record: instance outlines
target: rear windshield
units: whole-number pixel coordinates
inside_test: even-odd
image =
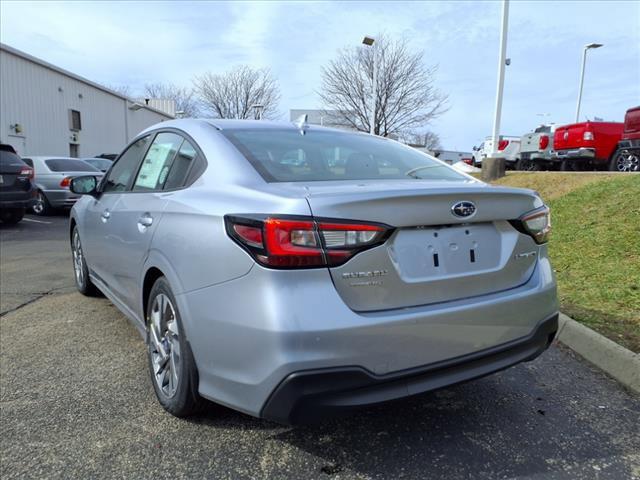
[[[54,172],[77,171],[95,172],[100,170],[92,166],[81,160],[67,159],[50,159],[45,161],[45,163],[50,170]]]
[[[110,160],[105,159],[101,159],[95,158],[97,159],[89,159],[83,160],[86,162],[90,164],[90,165],[102,170],[108,170],[110,166],[114,163]]]
[[[225,130],[221,132],[237,147],[267,182],[289,182],[378,179],[404,179],[411,178],[449,181],[454,180],[465,181],[465,177],[430,156],[413,149],[383,138],[345,132],[306,130],[304,135],[295,130],[255,129],[240,129],[236,130]]]
[[[0,166],[4,167],[13,166],[24,166],[24,164],[20,158],[15,153],[8,151],[4,150],[0,150]]]

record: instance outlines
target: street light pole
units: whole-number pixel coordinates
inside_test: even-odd
[[[495,108],[494,121],[492,135],[492,147],[491,156],[494,156],[498,151],[498,143],[500,127],[502,102],[506,61],[506,54],[508,27],[508,20],[509,0],[503,0],[502,7],[502,20],[500,38],[500,50],[498,68],[497,90]]]
[[[575,119],[575,123],[579,122],[580,109],[581,105],[581,101],[583,90],[584,79],[586,60],[587,51],[590,49],[594,49],[599,48],[604,45],[596,43],[590,43],[592,44],[585,45],[583,49],[581,68],[578,97],[576,111]]]
[[[373,37],[365,36],[362,42],[365,45],[372,47],[372,59],[373,63],[372,68],[373,68],[372,77],[372,97],[370,110],[370,134],[373,135],[375,134],[375,118],[377,103],[377,77],[378,61],[377,48],[375,44],[375,40]]]

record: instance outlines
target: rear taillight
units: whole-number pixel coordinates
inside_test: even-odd
[[[60,182],[60,186],[64,188],[69,188],[72,178],[73,177],[66,177]]]
[[[591,141],[595,139],[594,138],[593,132],[589,131],[585,131],[583,134],[583,140],[587,141]]]
[[[503,151],[509,144],[510,143],[509,140],[500,140],[498,145],[498,149],[499,151]]]
[[[273,268],[309,268],[341,265],[357,253],[369,248],[382,244],[393,230],[386,225],[336,220],[314,219],[307,217],[229,216],[225,217],[226,228],[230,237],[251,254],[258,263]]]
[[[528,234],[539,244],[547,243],[551,230],[551,224],[550,211],[548,207],[543,205],[543,206],[527,213],[520,217],[517,222],[523,232]]]
[[[28,167],[23,167],[21,170],[19,175],[28,177],[28,179],[33,180],[34,176],[34,171],[32,168]]]
[[[542,150],[546,149],[548,147],[549,143],[549,137],[546,135],[541,135],[539,139],[539,149]]]
[[[473,159],[471,158],[463,158],[462,160],[465,164],[472,165],[473,163]]]

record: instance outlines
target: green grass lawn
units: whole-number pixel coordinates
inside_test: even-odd
[[[551,207],[553,230],[549,247],[552,260],[557,276],[562,311],[572,317],[635,352],[640,352],[640,175],[567,174],[554,172],[524,173],[515,172],[499,180],[497,184],[531,188],[541,193],[544,200]]]

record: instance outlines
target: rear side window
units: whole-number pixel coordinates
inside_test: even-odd
[[[49,170],[53,172],[81,171],[86,172],[95,172],[99,170],[92,166],[80,160],[66,159],[50,159],[44,161]]]
[[[250,162],[267,182],[327,181],[332,180],[423,179],[449,181],[467,181],[466,177],[430,156],[390,140],[369,135],[308,129],[303,135],[300,131],[289,129],[237,129],[222,132]]]
[[[123,191],[127,190],[130,183],[134,176],[143,157],[147,150],[148,145],[150,141],[150,136],[146,136],[136,141],[116,160],[104,182],[102,188],[102,192]]]
[[[181,187],[185,182],[188,174],[193,163],[195,162],[197,155],[195,148],[185,139],[174,160],[171,168],[164,184],[164,190],[169,190]]]
[[[133,189],[135,191],[145,191],[160,190],[164,184],[172,167],[175,157],[183,142],[183,137],[174,133],[164,132],[157,135],[151,145],[137,174]]]

